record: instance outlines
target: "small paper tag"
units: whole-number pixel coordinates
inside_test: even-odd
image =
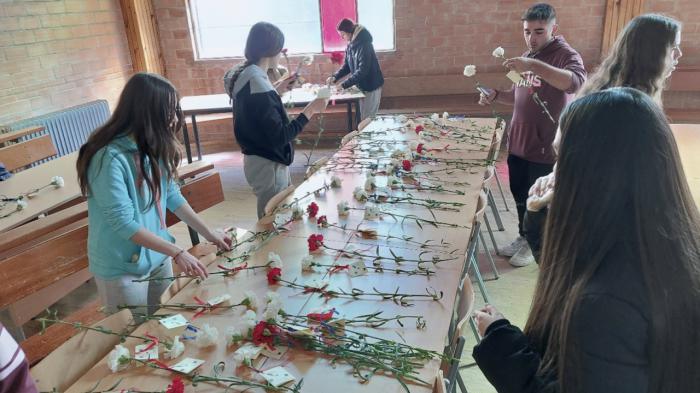
[[[288,372],[285,368],[281,367],[275,367],[265,371],[260,374],[266,380],[274,387],[278,387],[284,384],[295,380],[295,377]]]
[[[150,344],[144,344],[135,346],[135,352],[134,359],[145,361],[153,359],[158,360],[159,356],[158,351],[158,344],[149,349],[145,350]]]
[[[272,350],[265,348],[261,351],[261,354],[269,358],[280,360],[288,350],[289,348],[285,346],[276,346],[274,350]]]
[[[213,306],[218,305],[227,306],[225,305],[230,305],[231,296],[227,294],[225,294],[210,299],[206,302],[209,304]]]
[[[188,321],[181,314],[178,314],[165,318],[159,320],[160,324],[164,326],[167,329],[176,329],[181,327],[185,327],[188,323]]]
[[[175,365],[170,368],[173,370],[187,374],[194,370],[206,362],[203,360],[191,358],[186,358],[181,361]]]
[[[511,80],[513,83],[517,84],[524,79],[522,77],[517,71],[512,70],[506,74],[507,78]]]
[[[362,276],[367,274],[367,270],[366,266],[363,261],[360,260],[353,263],[349,268],[348,274],[352,277]]]

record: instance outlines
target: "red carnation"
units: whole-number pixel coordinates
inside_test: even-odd
[[[253,343],[257,345],[264,344],[270,349],[274,349],[273,343],[275,336],[280,334],[280,331],[278,327],[265,321],[260,321],[254,328],[252,334]]]
[[[167,388],[166,393],[184,393],[185,389],[185,386],[182,380],[179,376],[175,376],[172,381],[171,384],[169,384]]]
[[[417,134],[425,129],[424,128],[422,125],[417,125],[415,129],[415,131]]]
[[[276,285],[280,278],[282,273],[281,268],[277,267],[275,267],[268,270],[267,275],[268,284],[271,285]]]
[[[412,168],[412,164],[410,160],[405,159],[405,160],[402,161],[402,166],[403,170],[408,171],[410,171]]]
[[[314,202],[312,202],[307,208],[307,212],[309,215],[309,217],[315,217],[319,210],[319,209],[318,205]]]
[[[317,222],[318,226],[323,227],[327,227],[328,225],[328,221],[326,215],[324,215],[317,218]]]
[[[323,235],[317,234],[314,234],[310,235],[308,239],[307,238],[309,252],[313,252],[319,249],[323,244]]]
[[[421,143],[417,145],[416,150],[418,154],[422,154],[423,153],[424,145],[425,144]]]
[[[332,64],[342,64],[344,61],[344,56],[343,52],[338,51],[336,52],[332,52],[330,56],[330,57]]]

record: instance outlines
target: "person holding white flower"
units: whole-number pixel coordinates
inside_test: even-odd
[[[540,3],[532,6],[522,15],[523,33],[528,49],[523,56],[505,59],[503,66],[522,75],[521,80],[508,91],[501,91],[484,88],[480,98],[480,104],[486,105],[496,101],[514,106],[513,115],[508,131],[508,163],[510,186],[517,208],[519,236],[509,245],[500,249],[500,254],[512,257],[509,262],[514,266],[524,266],[532,263],[534,259],[526,240],[523,224],[529,189],[538,178],[551,172],[555,161],[555,155],[551,145],[554,138],[557,127],[534,98],[535,92],[540,100],[544,102],[553,119],[557,119],[565,106],[585,81],[586,73],[581,56],[561,36],[557,35],[558,27],[554,8],[550,4]],[[504,56],[504,51],[494,51],[493,56]]]
[[[166,209],[172,212],[184,222],[221,249],[228,250],[232,240],[222,232],[211,230],[192,209],[179,191],[177,169],[181,155],[177,136],[183,121],[177,90],[168,80],[156,74],[136,73],[125,85],[114,113],[106,123],[91,134],[86,143],[80,148],[77,164],[78,181],[83,195],[87,197],[89,228],[87,248],[89,269],[94,276],[101,301],[108,312],[116,312],[119,305],[150,305],[138,314],[155,312],[161,296],[169,284],[170,280],[132,282],[148,276],[161,277],[173,276],[172,261],[186,274],[207,277],[206,267],[185,249],[177,245],[173,236],[168,233],[166,223]]]
[[[360,100],[360,114],[362,120],[369,117],[375,116],[379,108],[384,78],[372,43],[373,37],[366,28],[345,17],[337,25],[338,32],[343,39],[348,42],[343,65],[340,69],[327,79],[327,84],[338,83],[343,77],[349,77],[339,85],[344,89],[356,86],[364,93],[365,97]]]
[[[283,33],[277,26],[266,22],[259,22],[252,26],[247,39],[245,51],[246,60],[232,72],[228,73],[224,80],[227,92],[233,101],[234,123],[234,134],[244,156],[244,170],[246,179],[257,198],[257,218],[263,218],[265,206],[272,197],[286,188],[291,184],[289,166],[294,160],[294,149],[292,143],[314,115],[325,110],[328,100],[324,98],[317,98],[306,106],[295,119],[290,120],[282,102],[278,90],[271,84],[266,72],[270,65],[279,61],[285,40]]]

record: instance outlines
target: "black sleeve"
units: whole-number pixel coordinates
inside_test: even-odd
[[[333,76],[335,81],[336,81],[342,78],[350,73],[350,70],[348,62],[348,57],[349,53],[347,51],[344,57],[344,59],[343,65]]]
[[[343,82],[341,86],[344,88],[348,88],[355,85],[359,83],[359,81],[365,78],[369,71],[371,64],[371,57],[373,49],[370,43],[366,43],[358,46],[357,51],[357,57],[358,63],[357,68],[347,80]]]
[[[588,295],[583,297],[575,312],[571,325],[576,334],[577,340],[576,344],[581,353],[582,373],[582,393],[644,393],[648,391],[649,376],[647,371],[649,366],[648,349],[648,330],[649,322],[637,308],[624,300],[607,295]]]
[[[285,112],[280,99],[276,92],[267,92],[265,93],[251,94],[250,98],[251,102],[251,106],[256,113],[256,117],[261,135],[270,146],[281,146],[293,141],[309,121],[304,114],[301,114],[291,121],[281,116]]]
[[[544,225],[546,220],[548,208],[544,208],[539,211],[534,211],[526,210],[524,217],[523,225],[526,239],[534,257],[536,262],[539,263],[540,259],[543,237]]]
[[[473,356],[477,364],[489,381],[499,393],[522,393],[549,392],[554,393],[558,391],[555,375],[538,376],[537,372],[541,361],[541,357],[530,344],[529,340],[520,329],[512,325],[506,320],[501,320],[493,323],[488,329],[484,338],[473,350]]]

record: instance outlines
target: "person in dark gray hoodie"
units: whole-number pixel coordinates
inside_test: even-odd
[[[373,45],[373,39],[369,31],[359,24],[355,24],[352,20],[345,18],[339,22],[337,29],[342,38],[348,42],[343,65],[336,73],[327,79],[327,84],[338,83],[343,77],[350,76],[339,85],[345,89],[356,86],[365,94],[365,98],[360,101],[360,111],[362,120],[376,115],[380,104],[382,87],[384,83],[384,79]]]

